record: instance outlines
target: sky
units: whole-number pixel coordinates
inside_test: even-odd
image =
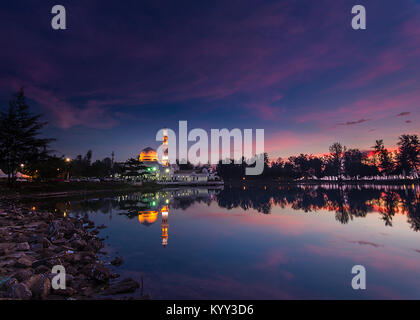
[[[385,1],[381,0],[357,1],[353,0],[217,1],[142,1],[138,0],[44,1],[15,0],[0,3],[0,35],[2,42],[0,53],[0,108],[6,108],[13,93],[23,86],[33,112],[42,113],[49,124],[42,134],[58,139],[52,146],[57,153],[72,157],[92,149],[94,159],[108,157],[113,150],[117,161],[123,161],[149,146],[156,148],[160,144],[154,139],[158,130],[167,127],[177,131],[179,121],[187,120],[189,128],[265,129],[265,149],[271,158],[284,157],[299,153],[320,154],[327,152],[330,145],[338,141],[351,148],[369,149],[377,139],[384,139],[386,147],[394,147],[400,134],[420,134],[420,0]],[[51,26],[51,7],[60,3],[66,8],[67,30],[53,30]],[[365,5],[367,15],[367,30],[353,30],[351,8],[357,4]]]

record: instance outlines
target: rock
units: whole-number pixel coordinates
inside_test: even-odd
[[[71,296],[75,294],[76,292],[76,290],[70,287],[66,287],[66,289],[60,289],[54,290],[53,288],[53,293],[57,295],[64,296]]]
[[[30,250],[30,246],[29,246],[28,242],[21,242],[23,243],[18,243],[16,247],[16,250],[19,251],[26,251]]]
[[[25,256],[23,256],[16,261],[15,266],[19,268],[24,268],[31,267],[32,265],[32,260]]]
[[[16,264],[16,260],[12,259],[7,259],[9,260],[0,261],[0,268],[11,267],[15,265]]]
[[[35,243],[37,244],[32,244],[31,246],[31,250],[37,252],[41,251],[43,249],[43,245],[40,243]]]
[[[103,229],[107,227],[103,224],[100,225],[96,228],[99,229]]]
[[[103,242],[97,239],[92,239],[90,242],[90,246],[96,251],[98,251],[103,248]]]
[[[15,278],[11,278],[7,280],[3,285],[6,289],[6,290],[10,290],[12,286],[18,283],[17,279]]]
[[[116,257],[115,259],[111,261],[111,264],[115,266],[119,266],[123,263],[123,259],[120,257]]]
[[[60,227],[58,221],[52,221],[49,225],[47,230],[48,238],[50,238],[50,239],[58,234]]]
[[[33,270],[31,269],[22,269],[18,271],[17,271],[14,276],[19,282],[22,282],[26,280],[32,276],[33,274]]]
[[[109,279],[111,275],[110,272],[110,270],[99,263],[95,263],[92,268],[90,272],[90,276],[94,279],[99,282],[107,282]]]
[[[103,295],[112,295],[126,293],[130,293],[134,292],[138,287],[139,289],[139,283],[135,281],[130,278],[127,278],[117,283],[112,285],[103,292]]]
[[[46,267],[48,266],[42,265],[40,265],[36,267],[35,270],[35,274],[37,274],[46,273],[51,271],[50,268]]]
[[[72,247],[78,250],[82,250],[87,246],[87,242],[84,240],[75,240],[71,242]]]
[[[32,291],[32,293],[34,298],[37,299],[46,299],[51,289],[51,282],[47,276],[42,274],[38,274],[33,276],[23,283]]]
[[[12,285],[9,291],[9,295],[11,298],[23,300],[28,300],[32,298],[32,294],[31,290],[24,284],[22,283],[19,283]]]
[[[44,238],[46,237],[42,238],[41,243],[43,248],[49,248],[51,246],[51,242],[46,238]]]

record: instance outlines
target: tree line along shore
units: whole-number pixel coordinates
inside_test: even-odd
[[[402,134],[395,142],[397,147],[391,151],[386,148],[383,140],[377,140],[369,150],[362,150],[355,148],[348,148],[338,142],[332,144],[324,155],[303,154],[286,158],[270,159],[268,154],[264,153],[264,170],[261,175],[253,176],[245,176],[246,161],[236,164],[232,158],[228,164],[220,162],[216,166],[217,173],[225,181],[258,180],[272,181],[329,180],[369,180],[373,183],[384,180],[415,180],[419,179],[420,157],[420,142],[417,134]],[[95,181],[121,182],[110,177],[122,176],[130,164],[131,158],[122,163],[113,162],[113,157],[92,161],[92,150],[88,151],[85,156],[79,155],[73,159],[55,153],[50,149],[50,145],[55,139],[42,137],[42,130],[47,123],[41,120],[41,115],[34,115],[30,111],[22,88],[11,99],[7,110],[0,112],[0,181],[2,176],[7,185],[1,184],[2,188],[15,188],[21,177],[30,176],[32,181],[47,183],[54,181],[72,181],[70,177],[82,177],[85,183],[90,176]],[[74,186],[61,186],[57,188],[69,189]],[[186,167],[190,169],[195,167],[188,163]]]

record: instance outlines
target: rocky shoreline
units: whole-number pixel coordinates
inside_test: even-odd
[[[119,275],[106,266],[99,257],[103,252],[103,240],[98,237],[99,230],[105,226],[95,227],[94,223],[85,218],[76,218],[40,211],[17,204],[15,200],[0,199],[0,299],[16,299],[20,300],[39,299],[65,299],[69,300],[90,299],[104,299],[125,298],[121,295],[135,293],[139,287],[138,283],[130,278],[119,280]],[[66,275],[66,289],[53,289],[52,282],[56,274],[52,273],[53,266],[64,266]],[[110,263],[117,265],[122,264],[122,259],[118,257]],[[140,295],[140,299],[148,298]]]

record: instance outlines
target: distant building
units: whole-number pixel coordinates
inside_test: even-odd
[[[140,182],[145,181],[154,181],[159,183],[172,184],[205,184],[209,182],[220,181],[220,179],[215,172],[212,172],[211,168],[205,168],[194,170],[180,170],[179,166],[175,163],[171,164],[168,157],[168,138],[166,129],[164,129],[162,147],[162,160],[160,163],[158,157],[156,150],[150,147],[143,149],[140,153],[138,159],[139,163],[133,167],[133,163],[130,163],[131,167],[127,169],[125,176],[128,180]]]

